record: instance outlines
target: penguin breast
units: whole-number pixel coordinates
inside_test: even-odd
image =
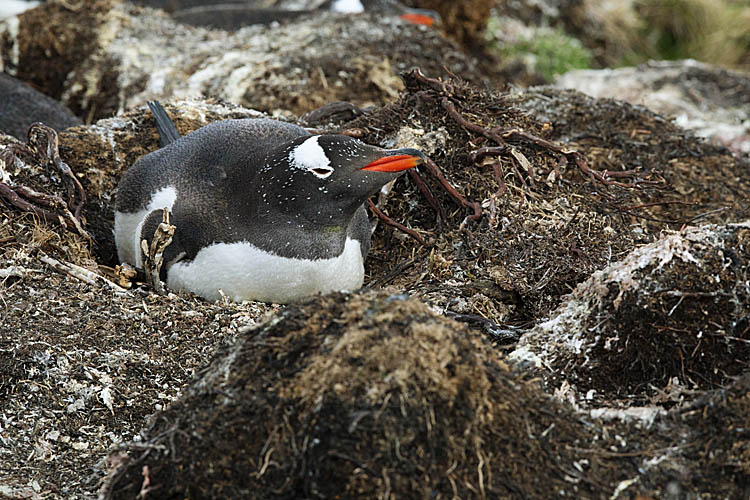
[[[170,267],[167,273],[167,286],[174,290],[191,291],[209,300],[218,300],[224,296],[234,301],[252,300],[279,303],[295,302],[319,293],[327,293],[335,291],[352,291],[361,287],[364,280],[364,264],[359,240],[348,238],[340,255],[325,259],[310,259],[282,257],[261,249],[247,242],[215,243],[201,249],[192,260],[177,262]]]

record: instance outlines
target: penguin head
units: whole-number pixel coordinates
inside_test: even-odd
[[[328,0],[320,5],[317,9],[344,14],[355,14],[365,12],[371,12],[388,15],[398,15],[402,19],[413,24],[418,24],[427,26],[431,26],[440,21],[440,16],[436,11],[425,9],[407,7],[397,0]]]
[[[286,161],[288,165],[288,179],[284,184],[288,193],[295,193],[293,210],[300,212],[308,219],[321,224],[338,224],[350,218],[361,205],[384,185],[424,161],[424,154],[415,149],[403,149],[389,150],[369,145],[351,137],[340,135],[314,135],[296,139],[286,148]],[[287,201],[292,199],[288,196],[283,196]]]

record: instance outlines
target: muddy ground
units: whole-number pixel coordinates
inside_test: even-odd
[[[87,198],[78,229],[61,200],[48,203],[46,218],[30,213],[6,190],[0,205],[0,496],[28,498],[211,498],[450,497],[473,498],[746,498],[750,493],[750,384],[748,380],[750,297],[750,161],[681,129],[664,117],[625,103],[553,88],[495,92],[427,71],[403,73],[399,91],[356,118],[300,123],[321,130],[339,130],[387,147],[418,147],[428,154],[460,196],[452,196],[430,168],[420,167],[419,178],[403,175],[378,205],[388,216],[412,229],[420,240],[380,223],[366,265],[365,291],[317,298],[301,305],[211,303],[187,294],[157,295],[144,283],[125,290],[118,277],[111,230],[113,193],[122,172],[140,156],[159,147],[153,119],[144,106],[131,105],[120,115],[59,133],[60,158],[75,171]],[[4,184],[24,199],[44,199],[28,190],[66,198],[65,180],[43,147],[23,149],[13,137],[1,136]],[[211,98],[165,101],[166,108],[183,134],[218,119],[260,116],[260,112]]]

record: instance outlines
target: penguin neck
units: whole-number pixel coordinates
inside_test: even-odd
[[[347,206],[338,206],[333,203],[315,206],[301,206],[297,204],[266,204],[266,211],[269,215],[285,225],[292,225],[304,231],[312,231],[318,233],[334,234],[341,232],[345,234],[354,214],[363,202],[354,202]]]
[[[340,255],[344,250],[349,230],[348,226],[351,218],[344,218],[312,220],[302,214],[288,211],[268,211],[264,217],[266,230],[257,234],[258,240],[256,244],[262,248],[280,256],[309,259],[324,259]]]

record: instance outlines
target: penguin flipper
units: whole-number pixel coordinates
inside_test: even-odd
[[[159,134],[161,148],[164,147],[180,138],[181,136],[174,123],[171,119],[162,105],[157,101],[148,101],[147,104],[153,115],[156,121],[156,127]]]

